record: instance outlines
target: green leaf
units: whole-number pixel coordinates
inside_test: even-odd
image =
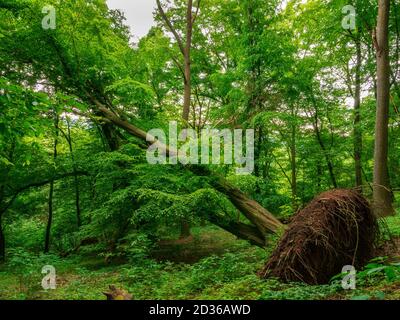
[[[384,300],[385,298],[385,293],[381,291],[377,291],[379,292],[375,293],[375,298],[379,299],[380,300]]]
[[[351,300],[370,300],[371,297],[368,295],[358,295],[360,296],[355,296],[351,297]]]
[[[386,269],[388,267],[384,266],[379,266],[381,267],[378,267],[371,269],[367,271],[367,275],[374,274],[372,273],[377,273],[381,271]]]
[[[394,268],[390,267],[386,267],[384,270],[387,280],[391,282],[397,278],[397,276]]]

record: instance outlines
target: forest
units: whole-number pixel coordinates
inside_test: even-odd
[[[0,300],[400,300],[400,102],[400,3],[392,0],[156,0],[153,10],[154,25],[146,35],[136,40],[122,10],[111,9],[105,0],[0,0]]]

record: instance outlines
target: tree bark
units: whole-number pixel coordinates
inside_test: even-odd
[[[361,103],[361,66],[362,62],[361,43],[359,36],[355,39],[356,51],[356,59],[355,80],[354,103],[354,149],[355,171],[355,184],[361,193],[362,191],[362,183],[363,185],[362,176],[362,142],[361,119],[360,109]]]
[[[292,202],[292,208],[293,212],[296,212],[298,208],[297,201],[297,174],[296,159],[297,155],[296,142],[296,125],[292,123],[291,128],[290,153],[291,173],[291,180]]]
[[[189,123],[189,118],[191,102],[191,54],[192,34],[193,22],[192,18],[192,14],[193,0],[188,0],[187,8],[186,25],[186,44],[184,52],[184,100],[182,116],[186,127]],[[184,239],[191,236],[190,226],[190,222],[185,218],[181,220],[180,239]]]
[[[161,5],[160,0],[157,0],[158,11],[166,24],[168,28],[173,34],[177,42],[183,56],[184,62],[184,73],[183,77],[184,85],[184,96],[182,118],[187,127],[189,123],[189,119],[191,102],[191,54],[192,39],[194,20],[192,11],[193,7],[193,0],[187,0],[186,25],[186,38],[184,43],[173,25],[170,20],[165,13]],[[190,230],[190,222],[186,219],[181,219],[181,227],[180,240],[188,237],[191,235]],[[199,1],[196,15],[197,15],[200,3]]]
[[[0,263],[5,261],[5,237],[3,229],[2,220],[2,213],[0,213]]]
[[[262,127],[259,127],[259,128],[255,130],[255,137],[256,135],[255,143],[254,148],[255,146],[255,151],[254,160],[255,164],[254,171],[254,176],[259,177],[260,177],[261,173],[261,172],[259,164],[259,160],[261,153],[262,140],[262,136],[263,132],[262,131]],[[258,189],[258,185],[257,183],[257,187]]]
[[[182,119],[188,124],[191,102],[191,51],[193,30],[193,26],[199,10],[200,1],[198,1],[196,14],[193,17],[193,0],[187,0],[186,25],[186,38],[184,42],[181,37],[176,30],[174,26],[171,22],[162,8],[160,0],[157,0],[157,4],[158,10],[160,14],[168,29],[172,32],[180,50],[184,60],[183,74],[184,78],[184,99],[183,106]],[[179,64],[179,67],[182,71],[182,65],[176,59],[175,62]]]
[[[50,244],[51,230],[53,218],[53,205],[54,183],[54,179],[52,179],[50,183],[50,186],[48,202],[48,219],[46,229],[45,240],[44,249],[44,253],[48,253],[50,248]],[[54,166],[57,158],[57,151],[58,139],[59,131],[58,126],[59,118],[56,110],[54,110],[55,114],[55,126],[56,136],[54,142],[54,150],[53,152]]]
[[[4,190],[5,188],[3,184],[0,188],[0,263],[5,261],[5,240],[3,231],[2,220],[3,214],[5,213],[7,206],[6,204],[3,209],[4,194]]]
[[[254,224],[261,233],[261,234],[265,235],[269,233],[277,233],[282,227],[283,229],[283,224],[257,202],[255,200],[251,199],[243,192],[226,181],[223,177],[219,177],[219,179],[211,179],[211,183],[214,188],[227,196],[234,206],[241,212],[242,212],[247,219]]]
[[[338,188],[338,186],[334,172],[333,165],[333,164],[328,154],[328,150],[327,150],[322,138],[321,133],[318,127],[318,117],[316,112],[314,119],[315,123],[314,124],[314,128],[316,136],[317,141],[320,146],[326,161],[330,178],[332,183],[333,188]]]
[[[322,129],[320,130],[318,122],[319,122],[317,101],[315,99],[312,88],[311,87],[310,91],[312,103],[314,107],[315,111],[313,117],[313,126],[317,141],[320,146],[321,149],[325,158],[333,188],[338,188],[336,177],[335,177],[333,164],[330,157],[328,150],[327,150],[323,140],[322,135],[321,133]]]
[[[185,66],[184,68],[185,72],[184,83],[184,103],[182,117],[187,124],[189,120],[189,116],[191,101],[191,47],[192,43],[193,23],[193,16],[192,12],[193,4],[193,0],[188,0],[187,8],[186,23],[186,44],[184,52],[184,62]]]
[[[231,220],[217,215],[209,215],[208,220],[212,223],[229,232],[241,239],[249,241],[251,243],[260,247],[265,247],[265,240],[264,236],[260,233],[258,229],[253,226],[248,225],[240,222]]]
[[[101,130],[103,134],[108,145],[108,147],[110,151],[114,151],[118,150],[120,145],[118,136],[117,135],[114,128],[108,124],[101,124]]]
[[[54,185],[54,181],[50,181],[50,187],[48,203],[48,219],[46,227],[45,242],[44,249],[44,253],[48,253],[50,248],[50,241],[51,231],[53,216],[53,201]]]
[[[316,193],[318,194],[320,193],[322,188],[321,183],[321,179],[323,172],[322,167],[320,163],[321,162],[317,162],[317,188]]]
[[[388,170],[388,134],[389,112],[390,84],[389,42],[388,33],[390,6],[390,0],[379,0],[378,5],[378,15],[376,35],[374,42],[376,50],[377,68],[377,103],[375,133],[374,166],[373,201],[373,205],[374,211],[377,216],[387,216],[395,214],[392,204],[392,195],[390,190],[390,186]]]
[[[190,223],[187,219],[181,219],[180,230],[180,234],[179,238],[181,239],[185,239],[191,236]]]
[[[68,119],[67,120],[67,135],[66,139],[69,146],[69,149],[73,166],[74,177],[75,197],[76,214],[77,222],[77,226],[80,227],[81,225],[81,216],[80,199],[79,180],[77,172],[77,169],[75,161],[75,157],[74,155],[72,142],[71,133],[70,123]]]

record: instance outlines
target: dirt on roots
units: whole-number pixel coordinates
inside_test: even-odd
[[[344,265],[352,265],[358,270],[366,264],[373,256],[379,232],[378,222],[371,209],[369,202],[358,191],[337,189],[325,192],[318,196],[306,207],[294,215],[286,231],[266,264],[259,274],[263,278],[271,276],[276,277],[284,281],[300,281],[309,284],[325,284],[335,275],[340,274]]]

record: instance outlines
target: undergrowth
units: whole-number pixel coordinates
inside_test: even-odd
[[[21,249],[10,251],[7,263],[0,267],[0,299],[68,299],[72,300],[105,299],[103,292],[112,284],[129,291],[135,299],[189,299],[280,300],[284,299],[301,300],[324,299],[400,299],[400,264],[384,257],[376,258],[367,265],[364,270],[358,272],[356,279],[356,290],[343,290],[341,284],[342,276],[339,276],[329,284],[312,286],[301,283],[283,283],[273,278],[261,280],[255,274],[263,265],[278,239],[272,240],[267,251],[238,240],[221,230],[213,227],[195,229],[195,239],[192,243],[181,245],[180,251],[190,249],[194,255],[194,245],[201,243],[203,254],[208,250],[208,255],[191,264],[182,262],[162,261],[149,257],[144,259],[121,264],[105,263],[102,257],[85,257],[77,255],[62,259],[55,255],[34,255]],[[46,291],[40,287],[42,276],[41,270],[44,265],[53,265],[57,272],[57,289]],[[387,219],[388,226],[393,236],[400,236],[400,221],[399,216]],[[169,255],[165,247],[162,255]],[[170,250],[178,250],[176,245]],[[218,255],[212,253],[215,249]]]

